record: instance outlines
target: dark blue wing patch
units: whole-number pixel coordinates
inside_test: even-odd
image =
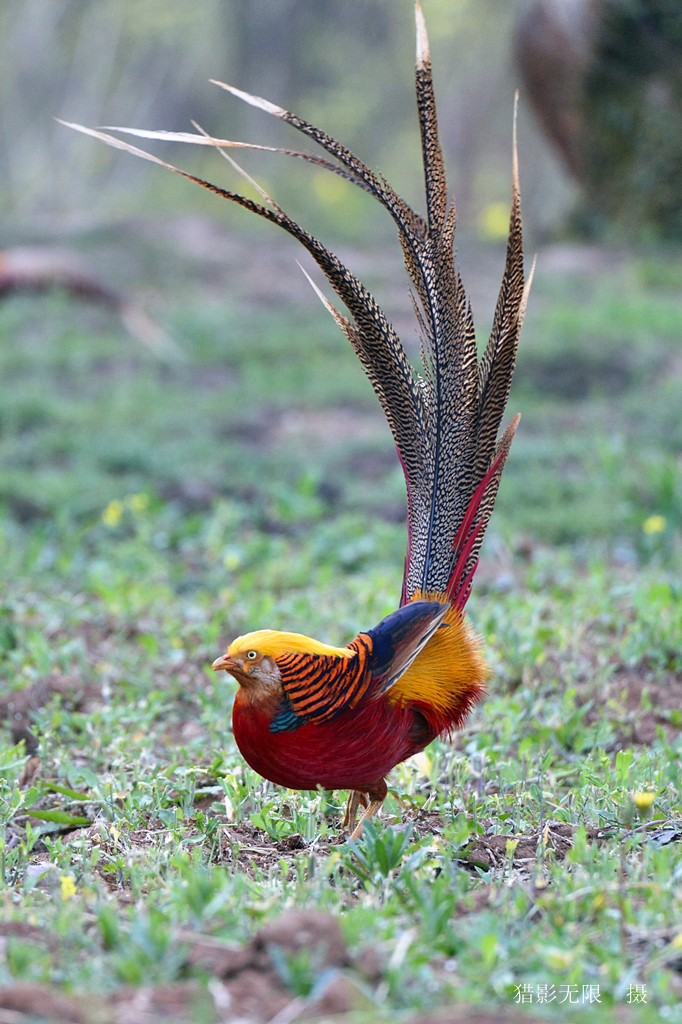
[[[372,641],[372,655],[371,667],[374,678],[379,682],[382,690],[389,688],[409,666],[442,622],[449,608],[449,604],[430,600],[416,600],[403,606],[388,616],[372,629],[368,631]]]

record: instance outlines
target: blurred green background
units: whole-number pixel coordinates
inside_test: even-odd
[[[192,117],[215,135],[296,145],[295,134],[209,84],[209,77],[223,80],[289,107],[348,143],[369,164],[387,174],[409,201],[419,202],[419,157],[413,93],[414,15],[410,0],[355,0],[351,5],[318,0],[203,0],[199,7],[180,0],[101,0],[90,2],[29,0],[0,9],[0,133],[0,214],[7,240],[17,232],[62,233],[106,220],[183,207],[205,208],[203,197],[144,166],[75,136],[53,120],[58,117],[92,126],[106,124],[188,131]],[[500,221],[494,204],[508,200],[513,91],[522,84],[513,59],[512,34],[521,12],[529,5],[519,0],[428,0],[424,4],[434,60],[443,142],[463,224],[476,233],[500,235]],[[520,114],[526,218],[530,228],[558,223],[573,192],[534,124],[528,103],[522,103]],[[347,216],[348,195],[337,183],[279,161],[251,155],[243,160],[260,172],[282,201],[301,194],[300,179],[306,180],[304,213],[317,225],[333,221],[335,227],[363,239],[365,219]],[[211,156],[182,152],[183,163],[205,167]],[[212,209],[212,217],[228,217],[238,231],[244,221],[232,212]],[[227,166],[218,169],[221,181],[232,180]]]
[[[16,294],[0,307],[3,381],[0,498],[19,519],[55,515],[96,516],[112,501],[143,490],[187,508],[209,509],[218,496],[245,500],[253,516],[270,507],[264,523],[326,518],[346,509],[377,509],[390,521],[403,522],[404,491],[388,431],[354,356],[311,292],[296,262],[306,256],[283,233],[169,173],[68,130],[54,119],[185,131],[193,118],[216,135],[296,147],[302,143],[294,131],[209,84],[211,76],[280,102],[339,137],[421,209],[421,168],[413,91],[414,13],[411,1],[359,0],[349,5],[318,0],[205,0],[199,7],[175,0],[99,0],[91,3],[29,0],[1,7],[0,244],[63,248],[117,298],[108,306],[80,303],[58,291],[46,297]],[[529,99],[522,91],[519,132],[526,251],[538,254],[538,266],[510,409],[524,414],[500,496],[496,528],[509,537],[525,532],[537,542],[604,543],[626,560],[667,551],[678,541],[680,522],[682,261],[679,249],[650,237],[646,247],[613,233],[585,243],[565,229],[578,194],[536,126]],[[534,12],[533,0],[425,0],[444,149],[459,213],[458,260],[484,342],[501,275],[509,201],[513,94],[522,79],[514,56],[518,24]],[[376,293],[417,362],[416,329],[392,224],[372,199],[335,177],[273,153],[244,153],[240,159],[290,213],[329,244]],[[242,181],[214,152],[164,143],[148,143],[160,155],[232,188]]]

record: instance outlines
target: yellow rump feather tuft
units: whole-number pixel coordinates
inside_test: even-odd
[[[461,705],[462,699],[468,695],[478,699],[482,695],[490,672],[482,653],[482,639],[471,630],[462,612],[451,607],[441,625],[407,670],[396,682],[389,692],[389,697],[397,702],[406,703],[414,701],[428,704],[438,711],[446,715]],[[412,600],[445,600],[442,595],[417,591]]]

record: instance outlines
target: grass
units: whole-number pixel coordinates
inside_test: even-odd
[[[124,998],[125,986],[189,987],[192,1003],[177,1019],[213,1020],[211,971],[194,956],[200,938],[242,943],[286,910],[312,908],[338,917],[353,965],[342,972],[359,1008],[355,1020],[390,1020],[451,1003],[475,1004],[498,1017],[517,1009],[561,1020],[591,1014],[595,1020],[681,1020],[682,920],[682,585],[679,394],[680,257],[669,253],[603,266],[597,274],[541,275],[526,329],[512,409],[524,413],[469,610],[494,668],[489,696],[451,745],[438,743],[394,772],[382,819],[357,843],[337,843],[343,794],[298,794],[265,784],[243,763],[229,732],[232,681],[208,667],[230,637],[256,626],[287,627],[341,643],[394,608],[403,560],[402,485],[376,403],[347,346],[315,309],[259,310],[218,295],[190,270],[168,285],[164,318],[184,346],[184,360],[160,360],[130,340],[109,316],[59,297],[10,299],[1,308],[0,560],[4,582],[0,615],[0,869],[4,920],[28,927],[8,934],[0,982],[45,986],[71,997]],[[312,951],[273,953],[278,984],[304,1007],[318,998],[326,974]],[[367,948],[380,957],[373,974]]]

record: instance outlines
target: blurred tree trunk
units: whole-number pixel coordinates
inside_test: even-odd
[[[682,239],[682,10],[681,0],[535,0],[517,30],[517,53],[523,77],[541,125],[582,188],[583,202],[578,221],[587,230],[598,231],[611,222],[635,234],[656,234],[665,238]]]

